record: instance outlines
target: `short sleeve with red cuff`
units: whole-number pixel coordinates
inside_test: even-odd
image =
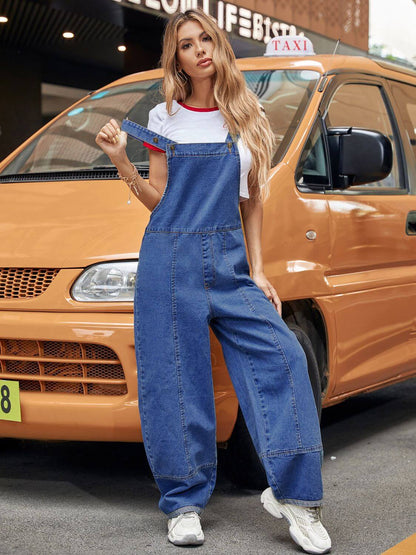
[[[165,152],[164,150],[157,147],[153,145],[143,141],[143,145],[148,148],[155,151],[161,152]]]

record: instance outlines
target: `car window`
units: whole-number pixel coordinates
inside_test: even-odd
[[[382,133],[390,139],[393,147],[393,165],[391,173],[384,180],[363,185],[351,186],[348,190],[375,188],[386,188],[397,189],[401,187],[400,176],[400,170],[397,157],[398,145],[398,139],[393,130],[389,115],[380,87],[376,85],[348,83],[338,88],[331,99],[327,112],[325,123],[327,127],[355,127],[378,131]]]
[[[314,185],[329,185],[329,179],[328,166],[323,133],[320,121],[317,121],[312,130],[307,140],[298,165],[296,173],[296,180],[299,185],[313,186]]]
[[[100,128],[113,118],[120,122],[127,115],[137,123],[147,126],[147,115],[149,110],[162,99],[159,91],[160,80],[150,80],[113,87],[91,95],[71,110],[62,115],[39,135],[1,172],[0,176],[15,174],[26,176],[56,172],[77,172],[87,170],[102,169],[106,167],[114,168],[109,158],[94,141]],[[129,140],[127,147],[127,154],[134,163],[140,163],[148,160],[146,149],[133,140]]]
[[[414,156],[414,160],[416,163],[416,87],[405,83],[392,82],[391,85],[392,94],[396,101],[403,122],[406,130],[406,134],[413,151]]]
[[[10,180],[9,176],[14,176],[19,180],[52,179],[62,178],[63,173],[69,173],[64,179],[91,179],[91,172],[111,170],[114,174],[114,167],[108,157],[95,142],[95,138],[100,128],[112,118],[120,122],[126,117],[146,127],[148,123],[148,113],[157,104],[164,100],[160,92],[161,79],[129,83],[112,87],[90,95],[75,107],[59,117],[23,149],[0,173],[0,180]],[[277,148],[274,154],[273,163],[277,163],[283,156],[301,120],[320,77],[318,72],[306,70],[287,71],[261,70],[243,72],[248,86],[258,97],[277,136]],[[127,153],[131,161],[144,171],[148,166],[148,150],[137,140],[128,138]]]
[[[273,166],[281,161],[302,119],[310,99],[320,78],[320,74],[316,71],[304,70],[278,70],[268,71],[247,71],[243,72],[248,86],[260,99],[277,139],[277,147],[272,160]]]

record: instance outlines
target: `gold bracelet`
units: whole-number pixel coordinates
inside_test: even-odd
[[[123,176],[119,174],[121,173],[117,173],[117,176],[124,181],[129,187],[129,197],[127,203],[127,204],[131,204],[131,192],[132,188],[137,197],[138,196],[139,196],[142,191],[138,185],[138,180],[139,176],[138,171],[135,165],[130,162],[131,166],[132,166],[133,170],[132,174],[129,176]]]

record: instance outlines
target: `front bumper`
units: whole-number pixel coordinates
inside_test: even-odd
[[[137,373],[134,343],[133,313],[108,313],[0,311],[0,379],[19,381],[22,422],[0,421],[0,437],[54,440],[118,441],[142,441],[138,404]],[[228,440],[234,425],[237,409],[237,401],[222,356],[220,347],[213,335],[213,368],[215,397],[217,413],[217,441],[222,442]]]

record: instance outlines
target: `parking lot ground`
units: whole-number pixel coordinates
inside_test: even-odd
[[[169,544],[166,538],[166,518],[157,508],[158,492],[150,474],[142,445],[69,442],[44,442],[2,439],[0,445],[0,554],[41,554],[151,554],[180,553],[182,549]],[[323,471],[325,494],[324,520],[333,541],[333,553],[340,555],[379,555],[414,534],[416,530],[415,461],[416,379],[368,394],[359,396],[323,411],[322,429],[325,452]],[[220,450],[217,487],[202,519],[206,538],[205,544],[194,551],[197,555],[290,554],[301,553],[289,536],[286,521],[276,520],[262,509],[259,491],[237,489],[226,477],[222,469],[223,454]],[[395,551],[392,555],[403,555],[408,552]]]

